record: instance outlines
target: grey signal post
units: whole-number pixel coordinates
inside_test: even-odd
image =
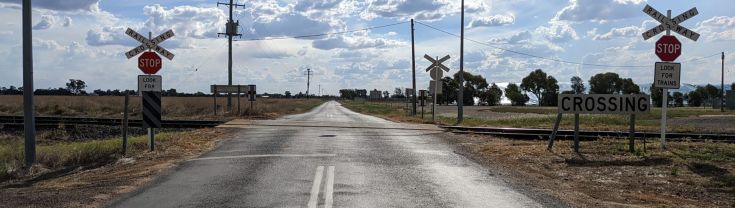
[[[415,116],[416,114],[417,107],[416,102],[416,90],[415,92],[416,86],[416,80],[415,59],[415,50],[414,33],[415,29],[414,28],[414,19],[411,19],[411,31],[412,51],[412,89],[414,89],[411,94],[412,95],[407,95],[405,96],[410,96],[412,101],[412,106],[411,115]]]
[[[465,24],[464,17],[464,0],[462,0],[461,3],[461,25],[460,56],[459,83],[460,83],[458,96],[457,97],[458,115],[457,120],[457,124],[458,124],[462,123],[463,119],[463,98],[464,86],[465,86],[463,73],[464,71],[463,67],[464,67],[463,59],[464,43],[464,27],[465,29],[464,22]]]
[[[229,7],[229,19],[226,25],[226,33],[218,33],[218,35],[224,35],[228,37],[228,85],[232,86],[232,67],[233,63],[232,58],[232,48],[233,36],[237,36],[241,37],[243,35],[238,33],[239,21],[237,22],[233,21],[233,7],[240,6],[244,8],[245,5],[234,4],[232,0],[230,0],[229,3],[217,3],[217,5],[225,5]],[[228,93],[227,102],[227,111],[231,113],[232,107],[232,93]]]
[[[25,138],[24,145],[25,167],[30,168],[35,161],[36,156],[35,133],[35,125],[33,97],[33,79],[32,36],[31,23],[32,19],[31,0],[23,0],[22,5],[22,28],[23,38],[22,42],[23,46],[23,71],[24,123],[24,134]]]

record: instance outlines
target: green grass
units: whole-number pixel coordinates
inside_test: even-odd
[[[37,145],[37,163],[51,169],[69,166],[73,166],[103,162],[119,157],[122,153],[122,138],[111,138],[109,139],[95,140],[79,142],[61,143],[42,145]],[[19,139],[7,139],[0,141],[0,181],[13,177],[9,171],[17,170],[23,166],[24,156],[23,142]],[[147,135],[144,136],[130,137],[128,145],[129,149],[129,154],[134,154],[140,152],[145,151],[147,146]],[[156,135],[156,141],[163,141],[175,136],[178,132],[161,132]]]

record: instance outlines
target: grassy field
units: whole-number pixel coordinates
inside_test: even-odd
[[[556,107],[521,107],[499,106],[497,107],[488,107],[472,112],[465,110],[465,119],[461,125],[468,126],[483,126],[525,128],[552,128],[556,118]],[[670,132],[702,132],[735,133],[735,125],[731,125],[735,120],[735,112],[731,111],[721,112],[717,109],[703,108],[671,108],[666,112],[670,124],[666,126]],[[389,119],[398,121],[431,123],[431,107],[426,105],[424,120],[420,116],[420,109],[418,116],[409,116],[407,106],[402,103],[387,104],[383,103],[348,101],[340,101],[346,107],[358,112],[379,116]],[[628,130],[629,116],[625,115],[580,115],[580,128],[586,130],[601,130],[624,131]],[[650,114],[636,116],[636,129],[642,131],[660,131],[661,108],[653,108]],[[455,106],[442,106],[442,110],[449,108],[454,112],[443,112],[437,111],[436,124],[452,125],[456,124],[456,117],[447,116],[447,114],[456,115]],[[562,116],[561,129],[573,129],[573,114]]]
[[[35,105],[36,115],[41,116],[99,117],[106,118],[121,118],[124,110],[124,97],[106,96],[35,96]],[[237,99],[233,97],[233,113],[223,114],[227,117],[249,116],[259,118],[272,118],[284,115],[304,112],[322,103],[322,100],[314,99],[307,100],[303,99],[278,99],[260,98],[254,103],[252,113],[250,109],[250,102],[245,98],[241,98],[240,105],[240,115],[237,114]],[[218,110],[218,116],[214,116],[214,99],[210,97],[162,97],[163,119],[221,119],[226,105],[226,98],[219,96],[217,100]],[[0,115],[22,115],[23,110],[22,103],[22,96],[0,96]],[[131,118],[139,118],[141,114],[141,101],[140,97],[131,96],[129,110]]]

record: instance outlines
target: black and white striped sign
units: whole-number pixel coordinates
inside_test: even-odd
[[[161,128],[161,92],[157,92],[145,91],[147,92],[142,92],[142,96],[143,106],[142,110],[143,114],[143,128]]]

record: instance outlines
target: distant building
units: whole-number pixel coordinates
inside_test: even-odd
[[[370,92],[369,99],[381,99],[382,97],[382,92],[376,89],[375,89],[371,91]]]

